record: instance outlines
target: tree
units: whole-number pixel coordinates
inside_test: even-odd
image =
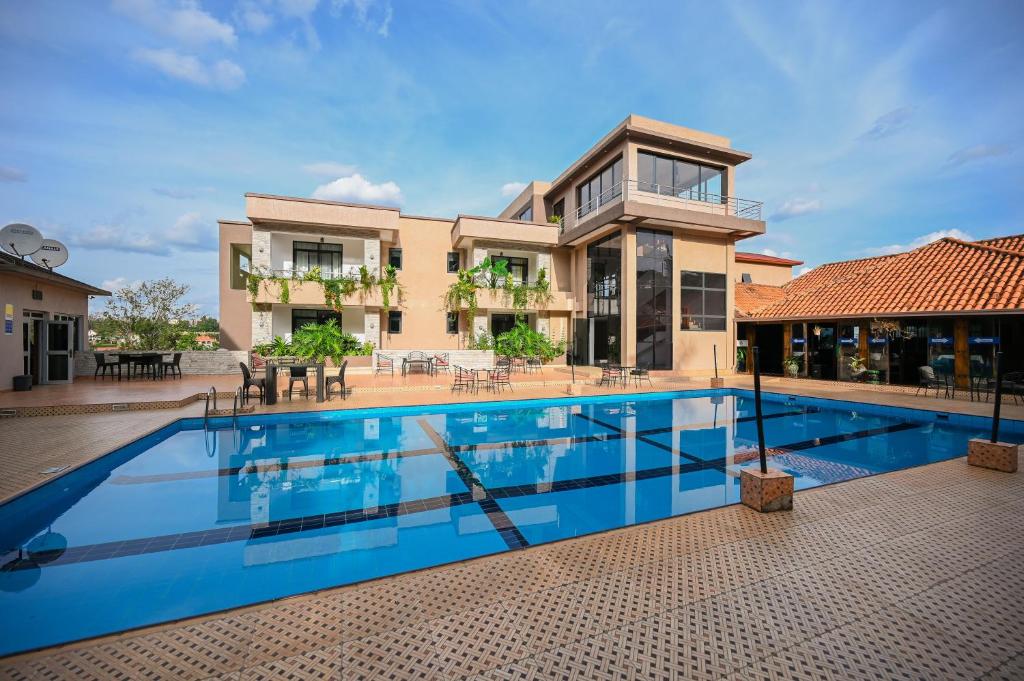
[[[103,320],[110,322],[116,330],[118,342],[122,347],[145,350],[169,349],[176,346],[180,334],[179,323],[194,318],[197,311],[197,305],[182,302],[182,298],[190,292],[190,286],[179,283],[170,278],[141,282],[115,290],[101,316]]]
[[[203,315],[195,322],[194,327],[197,332],[219,332],[219,321],[215,318],[208,315]]]

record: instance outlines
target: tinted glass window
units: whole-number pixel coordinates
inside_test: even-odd
[[[448,312],[446,318],[446,333],[450,335],[458,334],[459,320],[459,314],[456,312]]]
[[[388,316],[388,334],[400,334],[402,330],[402,315],[401,311],[389,311]]]
[[[721,175],[724,169],[646,152],[638,152],[637,158],[638,172],[638,190],[677,196],[691,200],[719,202],[722,191]]]
[[[681,276],[681,329],[689,330],[723,331],[726,327],[727,308],[726,303],[726,275],[718,273],[707,273],[688,271],[682,271]]]
[[[402,270],[402,248],[389,248],[389,264],[397,269]]]
[[[456,251],[447,253],[447,273],[457,273],[460,268],[460,253]]]

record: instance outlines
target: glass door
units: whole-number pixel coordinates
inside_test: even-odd
[[[72,383],[73,375],[72,364],[74,351],[73,346],[72,322],[64,321],[47,321],[46,326],[46,339],[45,343],[46,355],[44,363],[45,373],[45,383]]]

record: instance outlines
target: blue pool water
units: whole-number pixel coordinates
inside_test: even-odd
[[[742,390],[722,390],[640,395],[243,417],[236,430],[223,418],[208,432],[197,419],[182,420],[0,507],[0,655],[12,653],[701,510],[739,502],[738,469],[749,465],[756,438],[752,394]],[[769,465],[794,473],[798,490],[962,455],[969,439],[988,433],[988,419],[851,403],[765,394],[765,442],[773,451]],[[1024,423],[1005,422],[1002,439],[1024,442]]]

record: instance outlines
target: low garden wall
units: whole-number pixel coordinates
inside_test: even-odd
[[[374,351],[373,358],[373,368],[376,369],[378,355],[383,354],[394,359],[395,372],[400,372],[403,359],[413,352],[421,352],[432,358],[436,354],[448,353],[450,366],[461,366],[468,369],[489,368],[494,366],[494,353],[490,350],[438,350],[424,349],[422,350],[392,350]]]
[[[249,363],[249,353],[245,351],[232,351],[220,349],[207,351],[183,351],[180,366],[183,374],[200,375],[231,374],[240,374],[239,362]],[[78,352],[75,357],[75,376],[93,376],[96,366],[94,351]],[[175,351],[154,351],[164,355],[169,360]],[[116,355],[115,351],[103,354]]]

